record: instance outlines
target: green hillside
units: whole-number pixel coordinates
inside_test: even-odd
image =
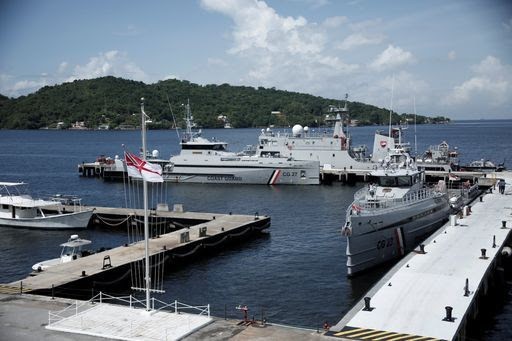
[[[168,80],[150,84],[110,76],[88,80],[79,80],[69,83],[44,87],[32,94],[11,99],[0,94],[0,129],[37,129],[43,127],[55,127],[58,122],[64,122],[64,126],[68,126],[77,121],[84,121],[87,127],[94,128],[101,124],[107,124],[114,129],[121,124],[138,125],[139,121],[138,115],[140,98],[145,97],[146,111],[155,123],[151,128],[171,128],[173,120],[167,97],[179,125],[183,125],[184,110],[181,105],[189,99],[195,120],[198,125],[207,128],[223,127],[223,123],[218,120],[218,115],[225,115],[234,128],[253,127],[263,127],[273,124],[277,126],[286,126],[299,123],[313,127],[323,124],[323,119],[330,105],[342,106],[344,101],[328,99],[311,95],[260,87],[231,86],[227,84],[204,86],[180,80]],[[388,110],[357,102],[349,102],[350,119],[360,120],[359,124],[387,124],[389,115]],[[445,121],[443,117],[430,118],[418,116],[417,123]],[[397,122],[413,116],[393,114],[393,121]],[[272,111],[282,113],[278,115],[271,115]]]

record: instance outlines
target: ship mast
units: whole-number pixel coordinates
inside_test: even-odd
[[[149,256],[149,237],[148,214],[148,202],[147,185],[147,181],[142,177],[143,183],[144,212],[144,230],[145,252],[145,274],[146,296],[146,310],[149,311],[151,310],[150,299],[150,285],[151,281],[149,271],[150,271]],[[141,121],[142,143],[142,156],[144,163],[146,160],[146,116],[144,109],[144,98],[141,98]]]

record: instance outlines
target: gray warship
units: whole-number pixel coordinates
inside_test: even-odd
[[[368,185],[355,193],[353,202],[348,208],[346,214],[346,223],[342,230],[342,234],[347,237],[347,267],[349,276],[390,260],[400,257],[412,250],[430,234],[443,224],[448,219],[451,209],[445,184],[442,180],[433,188],[427,188],[424,184],[424,171],[418,169],[409,155],[402,149],[398,148],[391,151],[378,169],[371,172],[377,183]]]

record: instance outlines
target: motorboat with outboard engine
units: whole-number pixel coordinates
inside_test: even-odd
[[[75,210],[72,212],[66,212],[60,202],[53,200],[49,200],[33,199],[30,195],[21,193],[20,189],[26,188],[27,183],[0,182],[0,226],[23,228],[50,229],[63,229],[86,228],[93,213],[93,210],[82,210],[79,199],[75,203]]]
[[[261,155],[292,157],[297,160],[311,160],[318,161],[321,169],[337,169],[372,170],[377,167],[377,163],[385,158],[389,151],[399,145],[405,145],[400,141],[402,131],[400,127],[394,127],[388,132],[376,131],[374,139],[373,153],[370,158],[367,146],[352,147],[351,137],[343,123],[348,114],[347,99],[349,95],[346,95],[344,107],[342,108],[331,105],[325,119],[328,124],[335,123],[331,134],[326,130],[320,133],[311,132],[309,127],[298,125],[293,126],[291,134],[284,132],[275,132],[269,128],[262,130],[258,140],[257,152]]]
[[[394,149],[385,160],[380,168],[371,172],[378,184],[371,184],[355,193],[353,202],[347,209],[345,225],[342,230],[342,234],[347,237],[347,261],[348,275],[353,275],[369,268],[402,256],[413,249],[447,220],[451,211],[444,181],[440,181],[435,188],[427,188],[424,184],[424,171],[418,169],[409,155],[400,149]]]
[[[192,132],[192,117],[189,104],[185,105],[186,113],[186,132],[180,143],[181,151],[179,155],[171,156],[169,164],[164,167],[163,172],[164,181],[194,183],[212,183],[217,184],[222,183],[284,185],[319,185],[319,161],[298,161],[293,158],[259,153],[252,154],[246,152],[236,153],[227,151],[227,143],[215,140],[210,140],[201,136],[201,132]]]
[[[480,160],[472,161],[470,164],[461,166],[460,169],[464,171],[485,172],[500,172],[506,170],[505,163],[505,162],[501,163],[497,165],[491,161],[482,159]]]
[[[56,265],[73,261],[77,259],[91,254],[91,252],[83,250],[82,249],[83,246],[91,244],[91,241],[84,239],[78,238],[80,237],[76,234],[71,235],[67,242],[60,244],[62,248],[60,257],[36,263],[32,267],[33,270],[39,272],[43,271],[51,267]]]

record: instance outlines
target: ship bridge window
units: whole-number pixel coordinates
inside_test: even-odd
[[[190,144],[183,144],[182,147],[182,149],[187,150],[211,150],[224,151],[225,149],[225,145],[221,144],[203,144],[205,145],[197,144],[198,145]]]
[[[409,176],[400,176],[398,177],[379,177],[379,184],[380,186],[389,187],[406,187],[411,185],[411,177]]]

